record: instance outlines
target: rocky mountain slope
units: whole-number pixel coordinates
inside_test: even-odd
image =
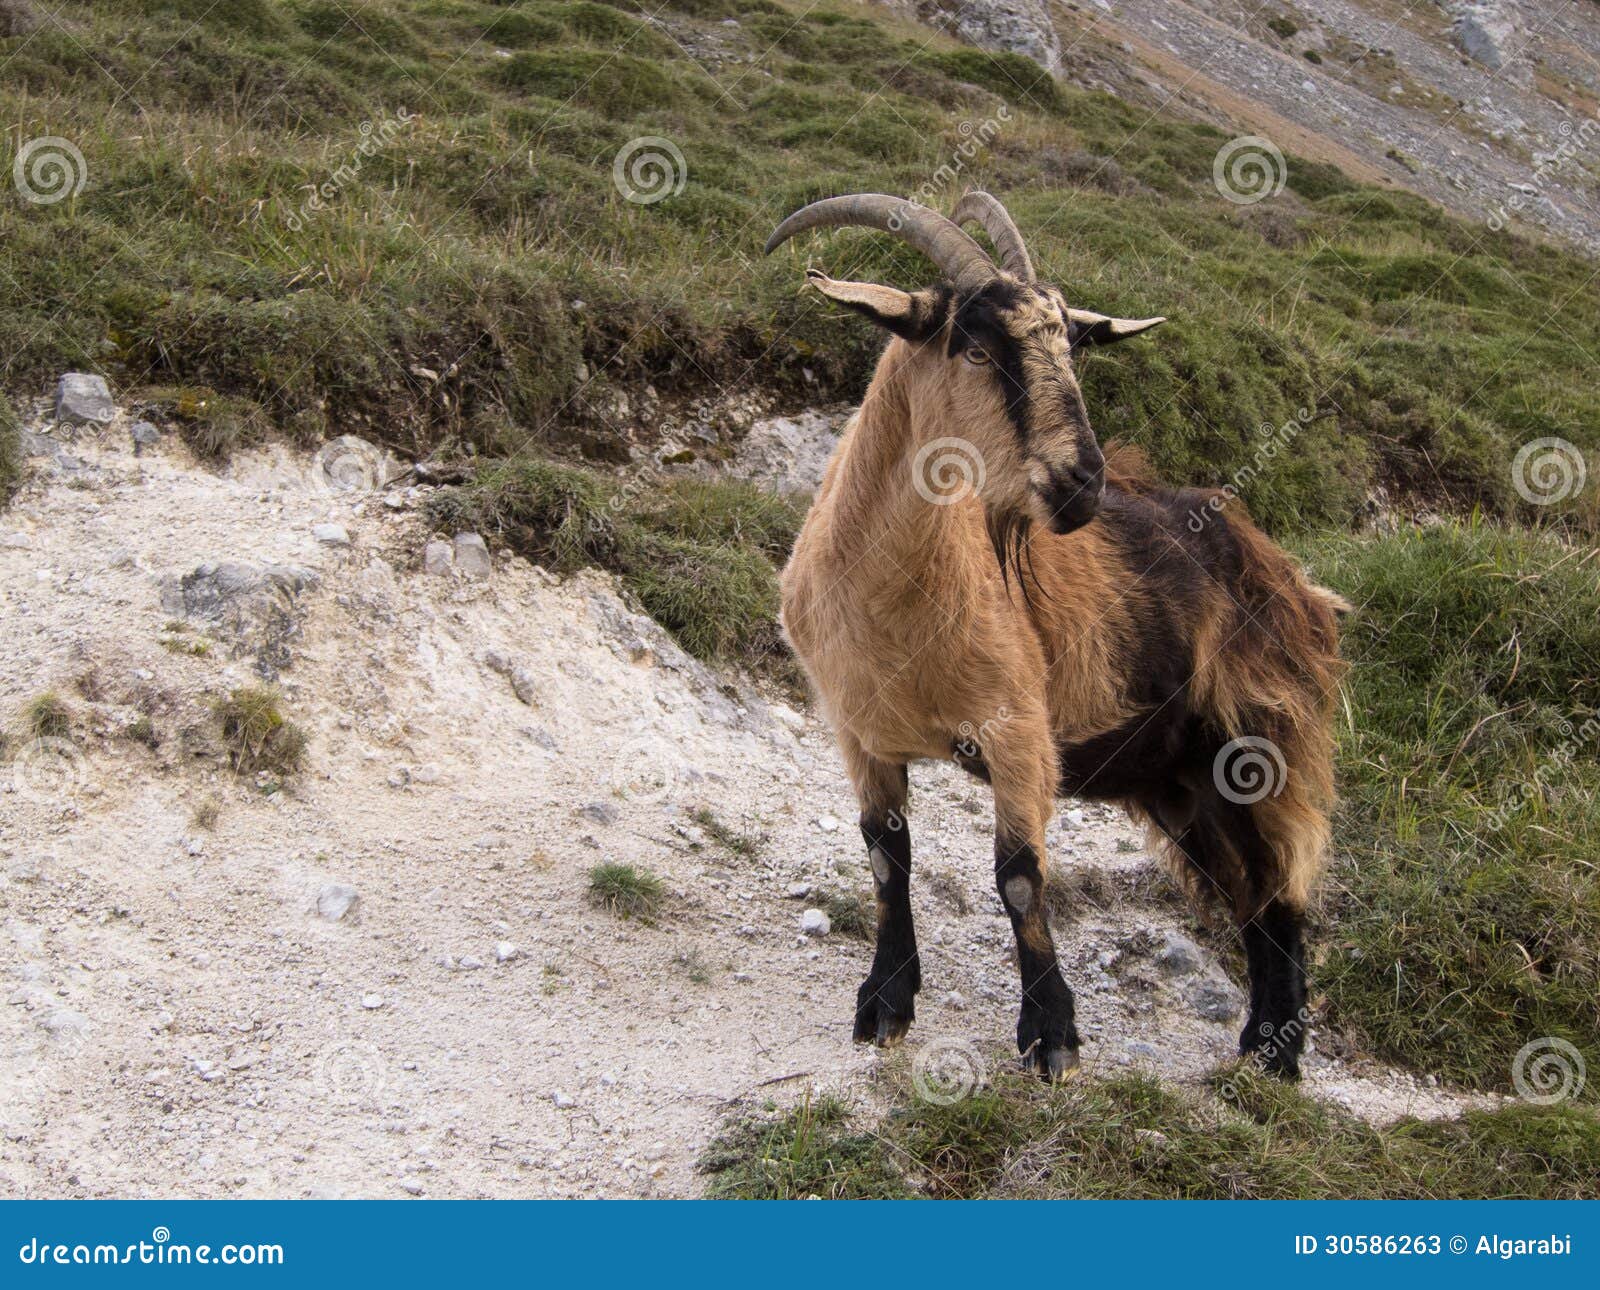
[[[1586,0],[1537,5],[1520,0],[1274,0],[1266,5],[1217,0],[888,0],[889,6],[976,45],[1023,54],[1068,81],[1111,92],[1167,115],[1186,115],[1267,139],[1284,153],[1333,162],[1355,177],[1419,192],[1455,212],[1499,228],[1509,225],[1539,230],[1593,253],[1600,251],[1600,11]]]

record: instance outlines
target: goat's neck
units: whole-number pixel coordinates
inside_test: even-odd
[[[922,569],[956,538],[959,506],[934,505],[916,489],[914,463],[919,446],[928,440],[930,427],[916,423],[907,387],[916,377],[917,354],[902,342],[894,342],[883,355],[837,464],[833,488],[835,556],[850,564],[871,556],[886,557],[902,570]]]

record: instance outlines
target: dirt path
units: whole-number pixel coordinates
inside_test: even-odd
[[[64,744],[14,753],[0,778],[0,1194],[35,1196],[526,1196],[695,1194],[695,1155],[738,1101],[831,1087],[870,1104],[880,1055],[849,1044],[849,1017],[869,948],[850,936],[802,937],[796,884],[866,891],[852,803],[827,734],[813,720],[699,668],[593,575],[560,583],[520,559],[497,559],[485,578],[425,573],[417,491],[329,493],[306,458],[258,454],[219,477],[166,444],[135,459],[121,418],[0,515],[0,719],[49,687],[70,700],[75,724]],[[1237,1021],[1201,1018],[1238,1000],[1207,947],[1194,970],[1167,972],[1156,959],[1167,934],[1187,929],[1128,825],[1092,809],[1053,824],[1055,861],[1095,897],[1059,932],[1068,978],[1080,987],[1089,1071],[1139,1064],[1188,1082],[1230,1053]],[[925,985],[912,1047],[953,1041],[980,1064],[1006,1059],[1015,1005],[1009,929],[989,884],[989,806],[980,787],[947,766],[912,772]],[[234,777],[219,759],[206,707],[213,696],[254,679],[254,641],[236,655],[225,625],[173,624],[174,579],[226,560],[295,567],[305,590],[273,600],[286,713],[311,733],[308,769],[284,792]],[[1313,1056],[1308,1087],[1375,1117],[1448,1111],[1464,1100],[1393,1073]],[[629,862],[662,874],[673,896],[657,925],[623,922],[587,901],[587,872],[599,861]],[[697,806],[763,841],[754,857],[733,856],[689,819]],[[359,902],[337,920],[317,909],[330,884],[354,887]],[[342,525],[351,545],[325,545],[312,526]],[[148,712],[157,748],[130,737]]]

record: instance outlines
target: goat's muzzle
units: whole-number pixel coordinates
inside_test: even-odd
[[[1064,470],[1051,469],[1048,485],[1037,489],[1045,510],[1049,527],[1055,534],[1068,534],[1082,527],[1093,519],[1099,511],[1104,492],[1105,476],[1103,461],[1097,461],[1092,468],[1081,465]]]

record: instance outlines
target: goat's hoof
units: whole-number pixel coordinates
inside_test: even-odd
[[[904,1038],[914,1018],[913,992],[893,984],[881,986],[870,976],[858,989],[853,1038],[856,1043],[871,1043],[879,1047],[891,1047]]]
[[[1077,1049],[1060,1046],[1047,1047],[1038,1044],[1022,1055],[1021,1064],[1024,1071],[1036,1071],[1046,1083],[1061,1083],[1073,1077],[1078,1071],[1080,1058]]]
[[[1276,1046],[1272,1043],[1270,1029],[1264,1033],[1253,1024],[1247,1026],[1241,1037],[1240,1048],[1241,1057],[1252,1060],[1267,1073],[1289,1082],[1297,1081],[1300,1077],[1299,1051],[1286,1045]]]

